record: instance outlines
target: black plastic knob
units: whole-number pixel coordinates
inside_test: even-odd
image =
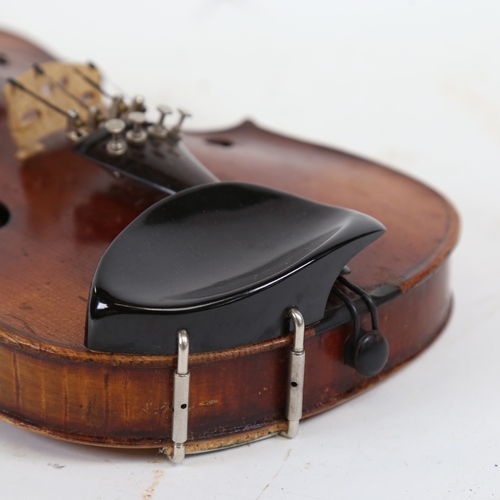
[[[372,330],[364,333],[355,346],[354,355],[354,366],[359,374],[369,377],[374,376],[381,372],[387,362],[389,354],[389,345],[387,340],[383,334],[377,330]]]

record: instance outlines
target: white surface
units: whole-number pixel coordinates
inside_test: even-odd
[[[182,466],[173,466],[153,452],[129,452],[90,448],[58,442],[0,423],[1,499],[164,499],[168,498],[239,499],[496,499],[500,498],[500,296],[499,291],[500,169],[500,3],[495,1],[429,0],[309,2],[287,1],[202,1],[86,2],[2,0],[0,24],[43,43],[57,55],[74,60],[93,60],[129,93],[144,92],[150,105],[158,101],[188,107],[195,116],[190,125],[195,128],[213,128],[234,124],[248,116],[277,131],[346,149],[407,171],[445,193],[459,209],[463,224],[461,242],[453,257],[454,318],[442,336],[428,351],[390,380],[341,407],[303,423],[297,440],[276,438],[235,449],[188,458]]]

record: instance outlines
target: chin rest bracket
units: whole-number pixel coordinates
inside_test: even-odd
[[[291,308],[288,314],[292,321],[294,326],[294,338],[293,345],[290,352],[287,394],[287,400],[286,417],[288,421],[288,426],[287,430],[282,432],[282,435],[288,438],[294,438],[298,433],[300,420],[302,416],[303,391],[304,383],[305,361],[304,339],[305,331],[305,325],[303,316],[297,308]]]
[[[168,453],[166,448],[159,449],[174,463],[181,463],[185,457],[185,445],[188,435],[188,424],[189,402],[190,374],[188,366],[189,356],[189,335],[186,329],[180,329],[177,333],[178,353],[177,368],[174,374],[173,383],[172,426],[171,437],[173,444],[173,453]],[[305,352],[304,348],[305,328],[304,318],[297,308],[291,308],[287,313],[294,326],[293,343],[290,351],[287,393],[287,403],[285,415],[288,421],[288,429],[280,434],[290,439],[296,437],[298,433],[300,420],[302,416],[303,394],[305,366]]]
[[[177,332],[178,340],[178,357],[177,368],[174,374],[173,384],[172,427],[171,437],[173,442],[173,450],[172,454],[166,453],[165,447],[159,451],[167,454],[168,458],[174,463],[178,463],[182,462],[185,456],[185,443],[187,439],[188,431],[189,396],[190,380],[190,373],[188,368],[189,348],[189,336],[187,330],[182,329]]]

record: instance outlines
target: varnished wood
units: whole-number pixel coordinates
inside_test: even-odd
[[[97,445],[155,447],[169,445],[174,357],[113,355],[88,351],[83,344],[88,288],[96,265],[105,248],[122,229],[163,194],[132,181],[116,179],[74,153],[63,136],[49,137],[46,151],[19,164],[9,134],[4,110],[0,105],[0,200],[11,212],[10,222],[0,230],[0,282],[5,284],[0,290],[0,413],[11,422],[67,440]],[[247,122],[227,131],[188,134],[184,140],[193,153],[220,179],[252,182],[284,190],[325,203],[356,209],[375,217],[387,226],[387,234],[351,261],[352,281],[370,291],[389,284],[403,292],[380,308],[381,327],[390,342],[391,352],[387,368],[373,380],[362,377],[342,362],[342,346],[350,331],[350,323],[319,334],[312,325],[307,331],[306,344],[307,355],[304,408],[307,417],[341,403],[382,380],[428,346],[446,323],[451,305],[448,278],[448,257],[459,235],[457,215],[447,201],[431,189],[402,174],[349,154],[276,135]],[[287,361],[289,337],[231,350],[191,356],[191,389],[188,452],[219,448],[266,436],[285,427],[284,414]],[[332,298],[326,314],[341,306]],[[26,44],[25,55],[35,50]],[[23,43],[16,41],[18,54]]]

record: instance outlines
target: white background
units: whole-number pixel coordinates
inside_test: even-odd
[[[62,443],[0,423],[0,497],[8,499],[244,499],[500,499],[500,298],[499,294],[500,168],[500,2],[496,0],[344,0],[324,2],[226,0],[172,1],[0,1],[0,25],[36,40],[59,57],[71,60],[93,60],[129,94],[144,93],[151,107],[160,101],[192,110],[191,128],[220,128],[250,117],[267,128],[355,152],[408,172],[446,194],[459,209],[463,224],[461,240],[453,259],[454,317],[445,332],[431,348],[401,372],[373,390],[332,411],[304,422],[297,440],[276,438],[231,450],[189,457],[182,466],[173,466],[156,452],[107,450]]]

